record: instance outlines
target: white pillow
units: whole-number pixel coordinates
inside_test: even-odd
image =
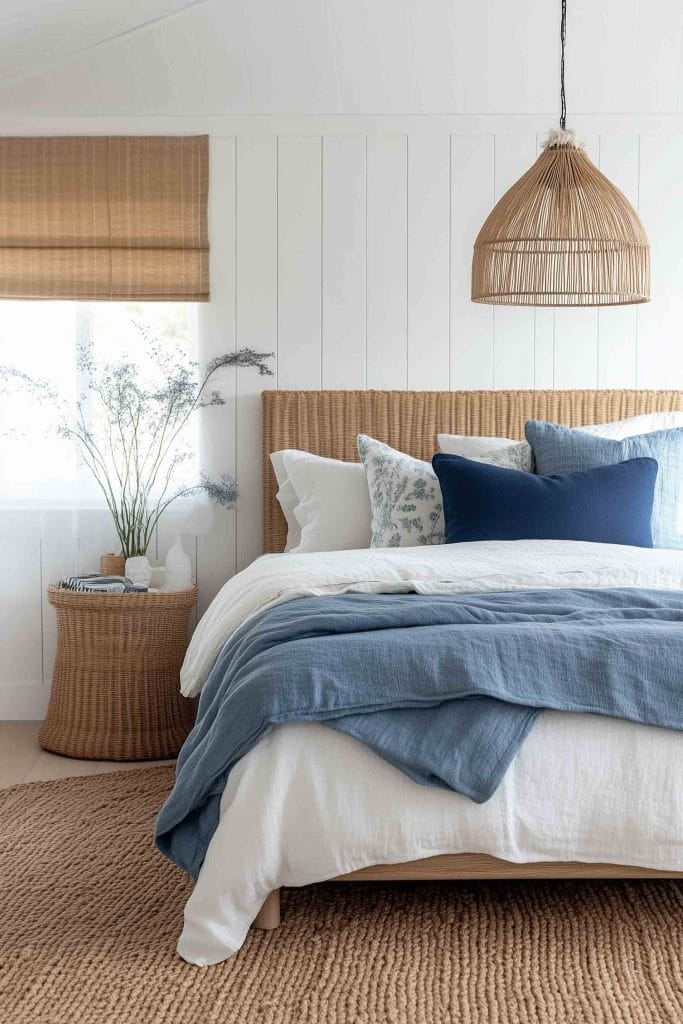
[[[437,437],[441,453],[456,455],[476,461],[508,468],[512,468],[531,473],[533,466],[533,455],[531,447],[526,441],[512,441],[508,439],[485,437],[466,437],[455,435],[439,434]]]
[[[498,437],[458,435],[439,433],[437,439],[440,451],[447,454],[458,455],[465,458],[476,459],[481,457],[487,453],[497,452],[501,453],[506,451],[512,446],[526,443]]]
[[[288,530],[285,551],[290,551],[300,543],[301,535],[301,528],[294,513],[299,501],[293,485],[288,476],[283,457],[286,451],[283,450],[269,454],[279,488],[276,497],[281,507],[286,520]]]
[[[578,428],[595,435],[615,440],[621,440],[634,436],[651,433],[666,429],[683,427],[683,413],[674,411],[645,414],[618,421]]]
[[[284,450],[270,455],[275,469],[276,461],[286,476],[278,495],[285,517],[292,516],[299,531],[289,528],[287,549],[293,553],[368,548],[371,539],[370,518],[370,505],[365,472],[361,463],[349,463],[295,450]],[[296,505],[292,510],[292,490],[296,498]]]

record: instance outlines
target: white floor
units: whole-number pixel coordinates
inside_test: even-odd
[[[41,723],[34,721],[0,721],[0,789],[24,782],[45,781],[69,777],[99,774],[136,767],[173,762],[167,761],[124,762],[92,761],[68,758],[53,754],[41,749],[37,738]]]

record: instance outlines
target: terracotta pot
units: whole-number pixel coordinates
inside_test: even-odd
[[[100,561],[100,573],[103,575],[108,575],[123,576],[125,571],[125,560],[124,556],[111,553],[102,554]]]

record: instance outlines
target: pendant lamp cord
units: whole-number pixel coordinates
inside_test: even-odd
[[[566,13],[567,5],[566,0],[561,0],[561,26],[560,30],[561,52],[560,75],[561,82],[560,95],[561,102],[560,127],[562,130],[566,130],[566,105],[565,82],[565,56],[566,34]]]

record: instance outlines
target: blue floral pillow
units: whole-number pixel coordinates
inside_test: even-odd
[[[659,464],[652,517],[653,542],[655,547],[683,549],[683,428],[673,428],[616,440],[609,439],[550,423],[531,420],[525,426],[526,437],[533,449],[537,471],[540,475],[561,474],[606,466],[638,458],[652,458]]]
[[[441,490],[435,474],[430,464],[402,453],[366,435],[359,435],[357,440],[359,453],[367,474],[372,516],[371,524],[372,530],[371,547],[396,547],[440,544],[444,543],[444,522]]]

